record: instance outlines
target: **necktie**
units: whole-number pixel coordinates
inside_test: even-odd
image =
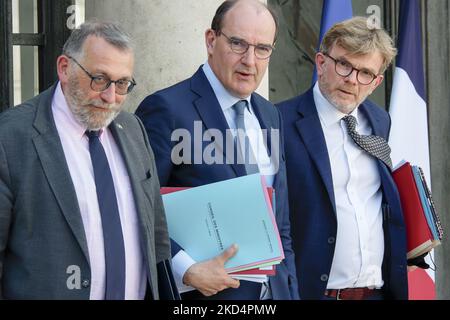
[[[103,232],[105,252],[106,278],[106,283],[105,300],[123,300],[125,295],[125,252],[121,225],[114,185],[109,165],[104,149],[100,141],[98,131],[89,131],[85,133],[89,139],[89,149],[92,161],[98,201],[100,210]]]
[[[248,102],[245,100],[241,100],[232,106],[236,113],[236,118],[235,118],[237,133],[236,139],[237,141],[237,152],[239,163],[244,163],[247,175],[252,174],[259,172],[257,163],[254,156],[250,146],[250,142],[246,132],[244,118],[244,112],[247,107]]]
[[[353,140],[360,148],[382,161],[392,170],[392,163],[390,158],[390,154],[391,150],[386,140],[381,137],[374,135],[360,135],[356,130],[356,118],[350,115],[348,115],[342,118],[346,124],[349,134]]]

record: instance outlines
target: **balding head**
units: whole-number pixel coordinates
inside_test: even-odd
[[[263,3],[255,0],[239,0],[237,1],[225,1],[219,8],[214,18],[212,28],[205,31],[205,40],[208,53],[208,63],[218,79],[229,93],[234,96],[243,99],[249,97],[258,87],[267,69],[275,40],[276,24],[272,14]]]
[[[219,7],[216,12],[211,25],[211,29],[219,33],[222,30],[224,21],[226,15],[232,8],[237,10],[241,7],[251,7],[259,14],[266,12],[269,12],[271,15],[275,24],[275,33],[274,44],[277,38],[278,30],[278,18],[275,12],[269,7],[263,3],[257,0],[225,0]]]

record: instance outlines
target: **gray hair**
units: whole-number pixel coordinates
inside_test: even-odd
[[[103,39],[110,44],[122,51],[133,51],[134,45],[129,34],[128,34],[119,26],[113,23],[96,21],[87,21],[78,28],[73,31],[67,40],[63,48],[63,54],[71,56],[75,58],[81,58],[83,54],[83,45],[87,38],[92,35]]]

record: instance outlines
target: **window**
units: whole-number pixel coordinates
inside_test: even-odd
[[[0,75],[1,79],[0,96],[0,112],[29,99],[50,86],[56,81],[56,59],[60,53],[64,43],[69,35],[71,30],[84,21],[84,0],[0,0],[0,15],[2,19],[0,25]]]

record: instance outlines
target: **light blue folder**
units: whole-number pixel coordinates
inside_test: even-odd
[[[236,255],[224,265],[228,272],[246,269],[268,263],[275,264],[285,258],[274,216],[271,210],[268,197],[259,174],[255,174],[166,194],[162,196],[166,213],[170,238],[174,239],[196,262],[210,259],[221,253],[235,242],[239,249]]]

